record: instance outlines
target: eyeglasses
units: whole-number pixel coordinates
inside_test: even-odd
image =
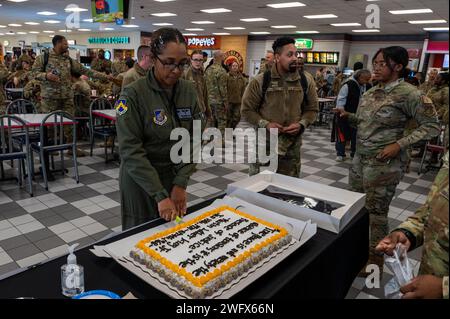
[[[190,59],[194,62],[203,62],[203,59]]]
[[[171,71],[173,71],[177,68],[181,71],[182,71],[188,68],[188,62],[186,61],[182,62],[178,64],[174,63],[170,63],[162,61],[156,54],[156,57],[164,67]]]
[[[374,69],[380,67],[378,68],[383,68],[387,66],[388,65],[387,62],[383,62],[377,63],[378,62],[373,62],[372,65]]]

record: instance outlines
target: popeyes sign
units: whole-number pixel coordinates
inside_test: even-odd
[[[220,49],[220,37],[187,37],[187,43],[188,49],[193,49],[191,50],[200,49]]]

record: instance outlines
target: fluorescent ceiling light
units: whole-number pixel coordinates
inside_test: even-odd
[[[0,36],[4,36],[4,33],[0,33]],[[0,5],[1,7],[1,3]]]
[[[232,12],[231,10],[223,8],[217,8],[215,9],[208,9],[200,10],[201,12],[208,13],[223,13]]]
[[[0,28],[6,28],[8,26],[0,25]]]
[[[45,20],[44,23],[53,24],[57,24],[61,22],[62,21],[54,20]]]
[[[424,28],[425,31],[449,31],[449,27],[431,27],[429,28]]]
[[[197,36],[197,34],[195,33],[183,33],[183,36]]]
[[[415,14],[426,13],[430,13],[434,12],[430,9],[413,9],[411,10],[393,10],[389,11],[390,13],[395,15],[408,14]]]
[[[168,17],[177,16],[177,14],[171,13],[155,13],[151,14],[152,16],[161,17]]]
[[[59,32],[65,33],[69,33],[73,31],[72,30],[68,30],[63,29],[59,30]]]
[[[310,30],[312,31],[296,31],[297,34],[317,34],[320,32],[318,31]]]
[[[257,22],[268,21],[268,19],[264,18],[247,18],[243,19],[240,19],[240,21],[247,22]]]
[[[17,3],[29,1],[27,0],[8,0],[8,1]]]
[[[407,21],[411,24],[432,24],[447,23],[447,21],[445,20],[416,20],[414,21]]]
[[[88,9],[77,7],[79,6],[73,5],[68,5],[65,9],[66,12],[84,12],[88,11]]]
[[[154,23],[151,25],[158,26],[173,26],[173,24],[171,23]]]
[[[184,30],[188,31],[204,31],[204,29],[200,28],[188,28]]]
[[[215,22],[209,21],[191,21],[191,23],[196,24],[202,25],[205,24],[215,24]]]
[[[26,22],[23,24],[30,25],[38,25],[41,23],[33,22]]]
[[[52,31],[47,30],[42,32],[46,33],[54,33],[54,31],[53,31]]]
[[[230,35],[230,33],[213,33],[213,35],[223,36]]]
[[[20,27],[23,25],[19,24],[17,24],[11,23],[13,24],[8,24],[8,26],[13,27]]]
[[[286,8],[299,7],[306,6],[306,5],[300,2],[286,2],[286,3],[268,4],[267,5],[268,7],[275,8]]]
[[[241,27],[224,27],[224,29],[229,30],[244,30],[247,28]]]
[[[137,25],[129,24],[127,25],[122,25],[122,27],[127,28],[139,28],[139,26]]]
[[[331,18],[335,18],[339,17],[333,14],[322,14],[320,15],[310,15],[304,16],[304,18],[311,19],[321,19]]]
[[[137,19],[133,16],[133,17],[130,18],[133,20]]]
[[[87,19],[83,19],[82,21],[84,22],[93,23],[93,19],[91,18]]]
[[[17,32],[17,34],[22,35],[28,34],[25,32]]]
[[[88,32],[92,30],[90,29],[78,29],[78,31],[84,32]]]
[[[360,29],[358,30],[352,30],[352,32],[359,33],[376,33],[381,31],[378,29]]]
[[[31,31],[28,33],[33,34],[38,34],[41,32],[35,31]]]
[[[107,27],[102,30],[108,31],[111,31],[115,29],[113,28]]]
[[[270,34],[270,32],[264,31],[260,32],[250,32],[250,34],[257,35],[265,35]]]
[[[296,26],[292,25],[279,25],[275,26],[271,26],[271,28],[278,29],[287,29],[296,28]]]
[[[335,23],[330,25],[333,25],[331,26],[339,27],[354,26],[361,26],[361,24],[359,23]]]
[[[160,2],[167,2],[176,1],[174,0],[155,0],[153,1]]]
[[[47,11],[40,11],[42,12],[37,12],[38,15],[42,15],[47,16],[55,15],[58,13]]]

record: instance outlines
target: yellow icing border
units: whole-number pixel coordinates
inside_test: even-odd
[[[276,241],[286,236],[289,233],[283,228],[225,205],[203,214],[185,223],[176,226],[172,228],[155,234],[139,242],[135,247],[142,250],[145,253],[153,258],[172,271],[185,278],[197,287],[202,287],[210,281],[216,278],[233,267],[239,264],[256,252]],[[220,269],[215,269],[207,274],[197,278],[183,268],[173,263],[160,255],[159,253],[145,245],[154,240],[164,237],[184,228],[186,228],[206,218],[226,210],[228,210],[248,219],[268,227],[279,230],[280,232],[265,240],[264,242],[257,244],[253,247],[243,252],[232,260],[220,267]]]

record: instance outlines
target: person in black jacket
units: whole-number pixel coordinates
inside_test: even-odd
[[[339,92],[336,104],[336,108],[344,109],[347,112],[356,113],[359,104],[360,98],[370,87],[369,82],[371,78],[371,72],[363,69],[364,70],[359,70],[347,81],[343,85]],[[336,161],[344,161],[346,157],[345,148],[347,141],[351,141],[351,159],[354,155],[356,150],[356,129],[352,128],[348,123],[347,120],[336,117],[336,146],[337,156]]]

